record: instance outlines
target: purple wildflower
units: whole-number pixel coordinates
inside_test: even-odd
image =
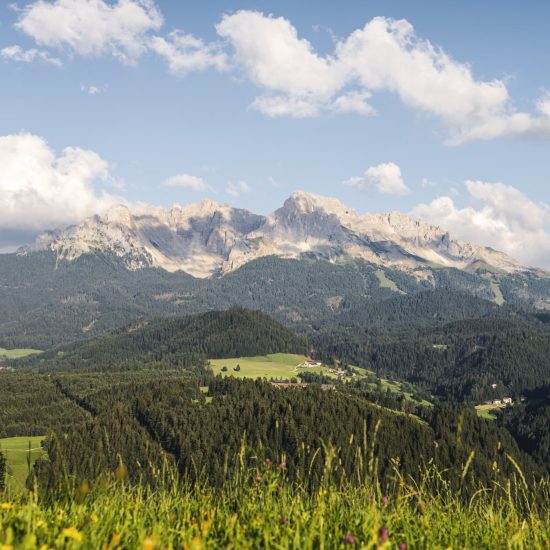
[[[384,495],[381,500],[382,505],[384,505],[384,506],[388,504],[389,498],[387,495]]]
[[[343,539],[343,543],[347,545],[355,545],[355,538],[353,535],[349,534],[346,534]]]
[[[385,543],[389,538],[389,531],[387,527],[384,526],[379,528],[378,534],[380,542],[381,543]]]

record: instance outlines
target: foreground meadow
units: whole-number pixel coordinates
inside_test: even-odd
[[[221,489],[212,489],[198,483],[190,485],[173,480],[161,482],[157,491],[126,483],[126,469],[122,464],[109,481],[105,480],[92,486],[87,481],[74,490],[54,499],[41,499],[33,492],[3,499],[0,504],[0,549],[97,548],[125,548],[149,550],[173,548],[196,549],[206,548],[217,549],[272,548],[279,549],[342,548],[431,549],[472,548],[548,549],[550,539],[549,487],[544,483],[528,488],[521,479],[477,493],[468,500],[450,490],[439,474],[428,470],[421,485],[410,485],[403,479],[395,477],[395,491],[383,496],[371,482],[359,487],[334,487],[327,483],[311,494],[298,485],[290,486],[285,483],[285,465],[268,462],[264,466],[236,473]],[[159,479],[168,477],[159,472]],[[434,483],[439,489],[433,492]]]

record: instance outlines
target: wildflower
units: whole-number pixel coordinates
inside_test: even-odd
[[[407,544],[403,542],[401,542],[398,547],[399,550],[407,550]]]
[[[113,533],[111,537],[111,540],[110,545],[114,547],[118,546],[120,544],[121,540],[121,535],[117,533]]]
[[[36,527],[39,528],[45,527],[46,526],[46,522],[44,520],[40,519],[36,522]]]
[[[85,497],[89,492],[90,490],[90,485],[88,481],[83,481],[80,486],[79,489],[81,496]]]
[[[263,478],[262,476],[258,475],[257,475],[255,479],[258,483],[262,482]]]
[[[279,469],[283,470],[286,469],[287,465],[286,462],[281,462],[279,465]]]
[[[64,528],[62,532],[64,536],[64,537],[72,539],[78,542],[82,542],[82,534],[74,527],[70,527],[68,528]]]
[[[14,550],[14,549],[12,545],[6,545],[0,544],[0,550]]]
[[[266,460],[265,461],[267,466],[271,466],[273,463],[273,462],[270,458],[266,458]]]
[[[0,509],[7,510],[12,510],[14,507],[13,503],[9,502],[5,502],[0,504]]]
[[[343,543],[347,545],[355,545],[355,537],[353,536],[354,535],[348,534],[343,537]]]
[[[382,505],[387,505],[389,501],[389,497],[386,495],[384,495],[381,500]]]
[[[96,523],[99,521],[99,517],[94,513],[92,513],[89,517],[90,521]]]
[[[153,550],[157,547],[158,541],[158,537],[154,536],[147,536],[143,541],[142,550]]]
[[[201,522],[201,530],[202,532],[206,532],[210,529],[211,523],[212,522],[208,520],[204,520],[206,521]]]
[[[378,532],[378,535],[380,543],[385,543],[389,538],[389,531],[387,527],[383,526],[382,528],[381,526]]]
[[[119,479],[123,479],[126,477],[127,473],[127,468],[125,464],[122,463],[117,467],[116,472],[116,477]]]

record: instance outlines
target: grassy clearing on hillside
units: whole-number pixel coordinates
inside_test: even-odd
[[[395,292],[405,295],[406,293],[397,287],[396,283],[387,277],[385,273],[381,270],[376,270],[374,273],[377,278],[378,278],[379,282],[381,288],[387,288]]]
[[[463,548],[480,549],[509,548],[528,550],[546,549],[550,534],[549,496],[547,485],[542,485],[529,489],[520,481],[511,480],[510,485],[479,492],[467,501],[448,489],[439,474],[427,470],[424,482],[414,485],[396,476],[396,491],[385,496],[368,480],[359,488],[324,485],[314,495],[286,484],[284,471],[275,464],[247,468],[229,476],[225,487],[217,490],[205,488],[202,484],[187,486],[168,481],[164,489],[149,491],[142,487],[130,487],[122,480],[90,486],[86,484],[77,489],[73,499],[70,495],[49,505],[40,502],[35,494],[11,500],[0,499],[0,548],[136,549],[153,550],[182,548],[190,550],[227,548],[237,550],[255,548],[302,549],[384,548],[433,549]],[[426,488],[438,478],[442,488],[434,494]]]
[[[12,349],[10,350],[0,347],[0,358],[11,359],[19,359],[30,355],[39,354],[43,352],[41,350],[20,348],[22,349]]]
[[[488,420],[492,420],[497,419],[495,415],[490,412],[501,409],[506,408],[507,405],[503,404],[498,405],[492,404],[483,404],[481,405],[477,405],[475,408],[477,412],[478,416],[479,416]]]
[[[506,302],[501,291],[499,283],[493,282],[491,284],[491,289],[494,295],[494,300],[497,305],[502,305]]]
[[[228,359],[211,359],[210,361],[214,374],[221,374],[225,376],[233,376],[239,378],[262,378],[289,379],[293,377],[297,377],[300,372],[309,372],[321,374],[330,375],[325,367],[301,368],[296,367],[308,359],[304,355],[277,353],[264,356],[232,358]],[[227,373],[221,370],[224,365],[228,368]],[[240,371],[233,370],[238,364],[241,368]]]
[[[40,442],[44,439],[44,436],[33,436],[31,437],[25,436],[23,437],[13,437],[0,439],[0,449],[7,461],[8,470],[7,485],[10,490],[16,491],[24,488],[28,473],[29,440],[31,449],[30,458],[31,466],[44,452],[40,446]]]

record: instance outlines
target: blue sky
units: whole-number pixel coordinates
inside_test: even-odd
[[[12,248],[42,229],[74,222],[121,199],[163,205],[198,201],[205,196],[266,214],[276,208],[296,189],[334,196],[361,211],[401,210],[449,228],[461,237],[500,248],[530,263],[550,267],[548,184],[550,177],[550,36],[547,31],[550,5],[545,1],[518,2],[506,1],[455,1],[227,2],[175,2],[144,0],[44,0],[0,7],[0,162],[9,169],[0,178],[0,199],[7,213],[0,225],[0,250]]]

